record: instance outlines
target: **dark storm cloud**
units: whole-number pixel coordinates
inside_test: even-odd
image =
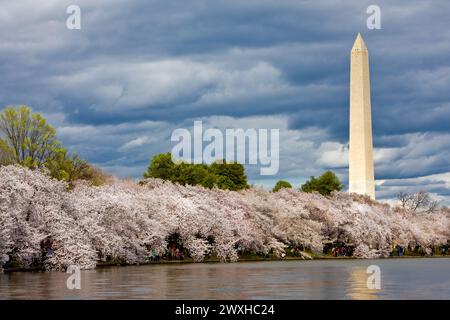
[[[345,148],[348,140],[349,53],[357,32],[362,32],[370,52],[374,141],[378,151],[377,179],[412,178],[450,171],[448,138],[450,133],[450,32],[447,25],[450,3],[434,1],[377,1],[381,8],[382,30],[366,29],[366,9],[373,1],[308,1],[286,0],[158,1],[76,0],[82,11],[82,30],[70,31],[65,27],[66,9],[72,1],[50,0],[43,2],[23,0],[4,2],[0,7],[0,105],[27,104],[55,120],[63,142],[89,159],[119,174],[138,176],[150,154],[166,151],[170,146],[170,131],[190,119],[223,116],[237,119],[267,117],[287,119],[286,135],[290,137],[284,150],[280,176],[300,179],[332,167],[346,180]],[[146,147],[140,154],[135,148],[140,146]],[[307,153],[316,156],[317,160],[307,157]]]
[[[327,127],[339,140],[346,140],[346,107],[348,103],[348,53],[356,32],[364,29],[371,54],[374,109],[374,129],[376,133],[398,133],[422,131],[436,124],[435,130],[445,130],[445,123],[441,123],[449,108],[443,105],[448,97],[445,88],[449,82],[447,69],[448,34],[445,34],[445,13],[441,10],[432,10],[432,5],[424,5],[419,2],[407,5],[381,2],[383,29],[377,32],[365,30],[365,9],[369,3],[350,4],[342,1],[326,1],[319,3],[292,1],[248,1],[244,3],[232,1],[176,1],[169,4],[159,1],[105,2],[80,2],[83,12],[83,27],[79,33],[64,29],[64,11],[66,3],[60,0],[36,16],[31,9],[26,14],[30,24],[18,32],[18,39],[4,28],[2,33],[9,38],[3,70],[8,76],[1,96],[3,104],[25,100],[38,109],[61,107],[72,121],[83,123],[110,123],[139,121],[143,118],[155,120],[214,114],[237,116],[284,113],[292,115],[291,128],[301,128],[316,124]],[[114,69],[114,61],[156,61],[164,59],[185,59],[215,64],[227,64],[226,70],[250,69],[257,63],[263,61],[280,71],[282,79],[292,87],[292,92],[286,95],[254,96],[251,101],[242,98],[230,101],[226,99],[205,110],[196,104],[204,93],[217,90],[220,80],[212,79],[189,94],[172,101],[143,101],[142,108],[124,112],[114,110],[106,112],[94,107],[100,104],[111,104],[109,96],[91,97],[92,86],[73,86],[67,90],[47,81],[60,75],[77,75],[100,63]],[[126,90],[133,75],[129,75],[113,83]],[[97,79],[91,85],[102,85],[111,80]],[[424,119],[418,120],[417,114],[431,113]],[[438,36],[424,38],[424,34],[435,34],[439,30]],[[405,120],[393,125],[400,115]],[[327,121],[327,114],[333,114],[332,121]],[[40,5],[24,2],[33,8]],[[152,84],[147,82],[148,90],[152,90]],[[14,75],[18,66],[22,71]],[[30,98],[29,91],[36,95]],[[178,112],[167,112],[174,108]],[[240,55],[233,52],[240,49]]]

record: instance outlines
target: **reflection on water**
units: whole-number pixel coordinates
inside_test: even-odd
[[[0,274],[0,299],[16,299],[20,298],[43,299],[450,299],[450,259],[391,259],[389,260],[354,260],[288,261],[260,262],[225,264],[190,264],[137,266],[102,268],[95,270],[81,272],[81,290],[68,290],[65,284],[69,275],[61,272]],[[366,285],[368,275],[366,269],[372,263],[381,267],[381,290],[369,290]]]
[[[371,300],[378,299],[378,295],[379,291],[377,290],[369,290],[367,286],[367,280],[370,275],[366,272],[366,268],[358,267],[354,267],[349,274],[350,277],[348,281],[349,286],[348,295],[350,299],[358,299]]]

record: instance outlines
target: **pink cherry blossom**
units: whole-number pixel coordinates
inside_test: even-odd
[[[450,211],[444,208],[428,214],[415,212],[373,201],[363,196],[336,193],[329,197],[287,189],[275,193],[258,188],[252,188],[239,192],[190,186],[183,186],[156,179],[149,179],[140,184],[127,180],[115,180],[104,186],[95,187],[83,182],[78,183],[73,190],[69,190],[64,182],[49,178],[45,172],[31,170],[16,166],[0,166],[0,256],[9,255],[21,261],[25,267],[31,266],[45,255],[45,268],[51,270],[63,270],[73,264],[86,269],[94,268],[98,262],[111,260],[129,264],[146,263],[152,254],[163,255],[168,252],[168,236],[178,234],[190,256],[197,262],[203,261],[207,255],[215,255],[223,261],[236,261],[242,252],[251,252],[263,254],[273,253],[281,257],[288,246],[300,246],[318,253],[322,251],[324,243],[338,240],[355,245],[354,257],[363,258],[386,257],[395,245],[427,248],[444,244],[450,239]],[[46,241],[50,243],[51,253],[47,254],[41,245]]]

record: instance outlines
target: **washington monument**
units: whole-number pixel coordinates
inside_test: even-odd
[[[350,84],[350,124],[349,147],[349,192],[351,192],[370,196],[373,200],[375,197],[373,152],[372,135],[371,104],[369,64],[368,50],[360,33],[358,34],[351,51]]]

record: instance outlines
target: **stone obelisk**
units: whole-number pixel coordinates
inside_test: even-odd
[[[372,131],[370,85],[369,62],[368,51],[364,41],[360,33],[358,33],[351,52],[350,91],[350,121],[349,154],[349,192],[367,195],[375,200],[374,173]]]

